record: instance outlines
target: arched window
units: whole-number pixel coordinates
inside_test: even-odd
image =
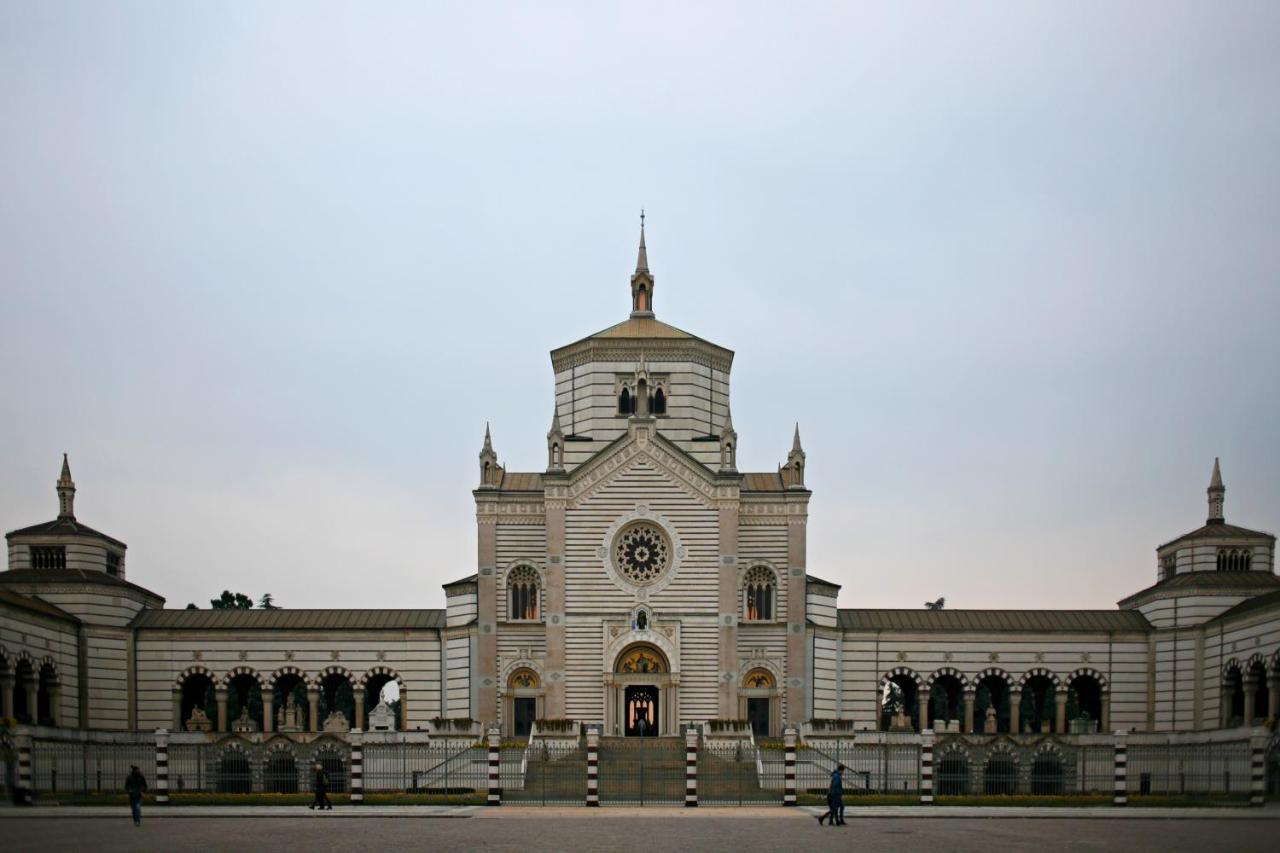
[[[220,793],[250,793],[252,789],[252,783],[250,763],[244,750],[233,746],[229,746],[223,750],[218,760],[216,774],[216,790]]]
[[[626,415],[634,413],[634,402],[631,394],[628,388],[624,386],[618,398],[618,414]]]
[[[985,764],[983,773],[984,793],[990,795],[1008,795],[1017,793],[1018,786],[1017,771],[1017,765],[1013,756],[1009,751],[997,750],[991,753]]]
[[[749,621],[771,621],[774,617],[775,594],[777,581],[772,571],[767,566],[754,566],[748,571],[744,581],[745,619]]]
[[[652,404],[652,414],[657,415],[662,415],[666,413],[666,399],[664,391],[662,387],[658,387],[654,394]]]
[[[510,619],[515,620],[533,621],[539,619],[539,597],[540,585],[537,571],[529,566],[519,566],[509,571],[507,583]]]
[[[296,761],[292,753],[285,749],[279,749],[272,752],[267,759],[264,771],[264,789],[270,793],[297,793],[299,789],[299,776]]]
[[[1030,786],[1032,795],[1062,795],[1064,791],[1064,770],[1062,761],[1058,753],[1046,749],[1035,756],[1030,775]]]
[[[1251,554],[1248,550],[1226,549],[1220,549],[1217,554],[1217,571],[1249,571],[1251,567]]]

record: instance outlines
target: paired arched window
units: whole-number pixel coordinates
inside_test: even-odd
[[[1160,580],[1166,580],[1173,577],[1176,573],[1176,566],[1177,560],[1176,555],[1168,555],[1160,559]]]
[[[777,580],[773,572],[767,566],[753,566],[744,578],[745,619],[749,621],[766,621],[774,619]]]
[[[507,584],[510,619],[515,620],[537,620],[539,616],[539,598],[540,586],[538,572],[530,566],[518,566],[508,573]]]
[[[1249,571],[1251,567],[1251,553],[1247,550],[1229,549],[1219,549],[1217,556],[1217,571]]]
[[[623,415],[627,415],[634,414],[636,410],[635,399],[628,388],[624,386],[621,391],[618,398],[618,414]]]
[[[664,415],[666,412],[666,397],[663,388],[658,387],[653,396],[651,408],[652,415]]]

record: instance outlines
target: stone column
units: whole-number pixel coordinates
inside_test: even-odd
[[[32,740],[30,734],[21,733],[15,735],[15,743],[17,754],[17,803],[21,805],[34,805],[34,792],[32,766]]]
[[[963,727],[965,734],[971,734],[974,730],[974,710],[975,692],[967,687],[963,692],[964,723]]]
[[[13,702],[14,680],[13,674],[0,675],[0,717],[11,718],[14,716]]]
[[[599,807],[598,780],[598,766],[599,730],[593,726],[588,728],[586,733],[587,751],[587,782],[586,805],[590,807]]]
[[[181,718],[181,714],[182,694],[180,689],[175,687],[172,692],[172,731],[183,731],[184,722]]]
[[[1266,783],[1264,762],[1266,749],[1269,736],[1264,734],[1250,736],[1251,758],[1250,797],[1249,806],[1264,806],[1266,793]]]
[[[167,805],[169,801],[169,790],[168,746],[169,732],[163,728],[155,731],[155,750],[156,780],[155,803],[159,805]]]
[[[33,674],[25,678],[26,692],[26,712],[29,718],[31,725],[38,725],[38,678]]]
[[[1102,718],[1099,724],[1098,732],[1105,732],[1111,730],[1110,698],[1109,691],[1104,690],[1101,694],[1101,714]]]
[[[930,805],[934,803],[933,788],[933,752],[935,740],[935,734],[932,730],[924,729],[921,735],[920,771],[921,781],[921,797],[920,801],[922,805]]]
[[[1255,709],[1257,686],[1257,682],[1252,673],[1246,675],[1243,681],[1243,696],[1244,696],[1242,724],[1247,727],[1252,725],[1256,708]]]
[[[1127,806],[1127,754],[1125,733],[1117,731],[1114,736],[1114,787],[1113,806]]]
[[[719,679],[718,702],[719,716],[723,719],[740,718],[738,698],[739,679],[738,638],[738,622],[742,611],[738,590],[738,539],[739,511],[737,487],[733,486],[733,499],[722,499],[719,508],[719,580],[718,585],[719,617],[718,644],[719,656]],[[788,608],[794,604],[789,600]]]
[[[308,688],[306,692],[309,709],[309,720],[308,731],[315,732],[320,730],[319,719],[319,707],[320,691],[315,688]]]
[[[1268,712],[1273,717],[1280,716],[1280,671],[1273,671],[1269,674],[1268,681]]]
[[[685,731],[686,757],[686,784],[685,807],[694,807],[698,806],[697,783],[697,771],[698,739],[697,730],[691,726]]]
[[[544,682],[544,714],[550,718],[563,718],[566,714],[564,672],[566,667],[565,584],[565,520],[567,504],[567,476],[563,474],[547,474],[544,488],[545,526],[545,560],[543,574],[543,589],[540,615],[544,624],[546,647]]]
[[[789,726],[784,732],[785,762],[785,784],[783,806],[797,806],[797,779],[796,760],[797,730]]]
[[[354,721],[353,728],[359,730],[364,729],[365,701],[365,690],[361,687],[357,686],[353,692],[354,704]]]
[[[358,727],[350,731],[350,801],[352,805],[360,805],[363,801],[363,731]]]
[[[811,683],[811,673],[807,672],[808,648],[806,603],[807,599],[806,581],[807,551],[807,492],[804,492],[804,503],[788,501],[786,508],[788,512],[788,554],[787,577],[781,582],[786,583],[788,593],[786,627],[786,718],[794,726],[810,717],[807,699]]]
[[[274,730],[273,691],[270,687],[264,687],[261,691],[261,695],[263,711],[263,733],[270,733]]]
[[[917,691],[917,702],[918,730],[923,733],[928,727],[928,709],[929,703],[928,698],[923,696],[923,690],[918,688]]]
[[[1066,732],[1066,692],[1059,687],[1054,686],[1054,696],[1056,716],[1055,719],[1055,732],[1059,734]]]
[[[227,713],[228,691],[227,686],[215,686],[216,718],[216,732],[225,732],[228,730],[227,719]]]
[[[1010,692],[1010,707],[1009,724],[1011,733],[1016,734],[1020,732],[1021,728],[1021,722],[1020,715],[1022,694],[1027,689],[1024,687],[1017,689],[1016,699],[1014,694],[1015,692],[1011,687]]]
[[[470,713],[485,726],[493,725],[498,720],[496,699],[497,681],[497,651],[496,620],[498,607],[496,585],[496,555],[497,493],[493,491],[477,493],[477,609],[474,671],[479,683],[473,686],[478,705]]]
[[[488,749],[488,792],[486,806],[497,806],[501,804],[500,747],[500,731],[496,728],[490,728],[487,735]]]

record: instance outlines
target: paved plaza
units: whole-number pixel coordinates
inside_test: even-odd
[[[1021,850],[1054,851],[1200,851],[1230,848],[1234,853],[1275,849],[1277,823],[1274,819],[1237,816],[1228,819],[950,818],[890,818],[850,815],[847,828],[820,828],[808,810],[612,810],[477,810],[448,819],[328,815],[297,817],[151,817],[135,829],[122,809],[119,820],[63,814],[56,819],[8,816],[0,824],[8,850],[27,852],[91,849],[105,853],[142,850],[193,851],[241,849],[249,838],[253,849],[274,851],[349,851],[357,849],[407,850],[424,849],[507,851],[607,850],[659,843],[664,849],[710,851],[849,850],[868,851],[916,849],[959,851]]]

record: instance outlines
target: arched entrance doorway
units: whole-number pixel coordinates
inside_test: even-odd
[[[655,646],[641,643],[627,647],[616,658],[611,675],[609,731],[618,735],[633,736],[659,736],[676,732],[677,710],[674,694],[675,684],[666,655]]]
[[[764,667],[756,667],[747,672],[739,692],[740,710],[740,718],[748,720],[756,738],[777,736],[776,730],[781,719],[780,708],[780,691],[773,673]]]

